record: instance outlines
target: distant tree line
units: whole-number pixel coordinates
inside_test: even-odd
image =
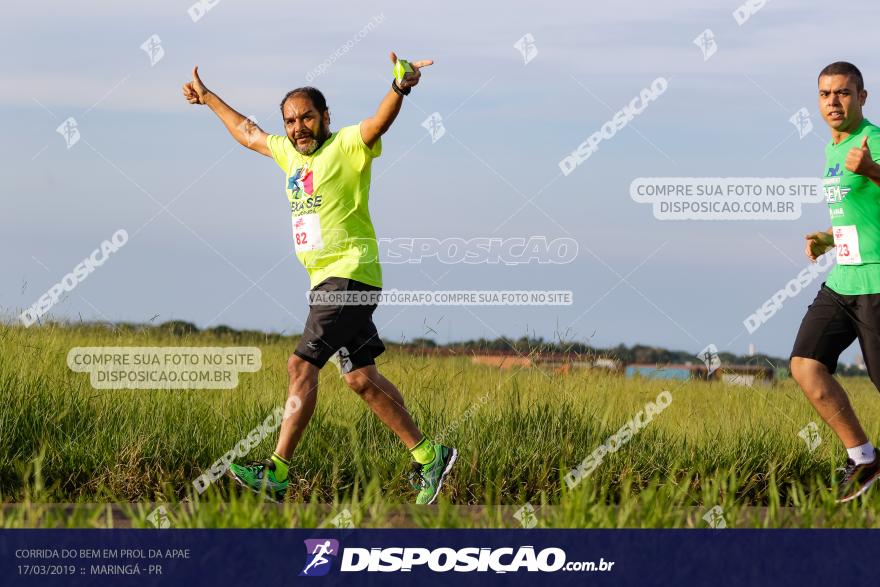
[[[437,349],[446,349],[465,354],[476,352],[495,352],[527,355],[542,354],[566,354],[575,357],[616,359],[624,364],[636,363],[651,364],[682,364],[700,362],[695,355],[686,351],[676,351],[654,346],[638,344],[628,347],[622,344],[604,349],[574,341],[566,342],[551,342],[543,339],[524,336],[516,339],[505,337],[490,339],[482,338],[441,345],[429,338],[414,338],[402,344],[386,342],[390,347],[400,346],[408,348]],[[194,323],[180,320],[171,320],[156,325],[123,322],[103,325],[119,330],[134,332],[149,330],[168,333],[173,336],[182,337],[199,333],[213,335],[237,344],[266,344],[283,342],[300,336],[265,332],[257,330],[239,330],[222,324],[201,331]],[[778,370],[788,370],[788,359],[761,354],[751,355],[737,355],[727,352],[718,352],[721,363],[729,365],[771,365]],[[855,365],[839,364],[837,374],[847,376],[866,375],[865,370]],[[99,324],[81,324],[86,327]]]
[[[431,339],[417,338],[410,341],[410,346],[429,348],[446,348],[464,352],[487,351],[522,354],[562,353],[578,356],[615,359],[624,364],[638,363],[643,364],[677,364],[696,363],[700,361],[693,353],[686,351],[676,351],[660,347],[638,344],[628,347],[622,344],[609,348],[598,348],[579,342],[552,342],[539,338],[522,337],[515,339],[502,337],[490,340],[483,338],[445,345],[439,345]],[[740,355],[722,351],[717,354],[723,365],[749,365],[772,366],[777,370],[788,371],[788,358],[774,357],[766,354]],[[837,374],[847,376],[858,376],[866,374],[864,370],[855,365],[846,365],[842,363],[838,365]]]

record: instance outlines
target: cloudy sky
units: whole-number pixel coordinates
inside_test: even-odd
[[[816,177],[822,173],[827,132],[816,110],[816,73],[829,62],[848,59],[861,67],[870,93],[880,75],[869,19],[855,17],[859,2],[838,10],[817,2],[771,0],[738,25],[737,2],[448,2],[417,10],[412,3],[249,3],[221,0],[194,8],[189,1],[137,3],[63,2],[9,6],[0,28],[0,107],[7,131],[0,139],[0,256],[4,270],[0,308],[11,321],[121,227],[131,235],[128,243],[50,310],[53,316],[88,320],[160,321],[177,319],[293,333],[303,329],[307,275],[294,257],[282,174],[273,162],[236,145],[208,109],[188,105],[179,92],[196,63],[207,86],[270,132],[282,133],[277,103],[285,92],[310,80],[327,95],[334,128],[355,123],[372,113],[389,86],[391,49],[408,59],[434,58],[384,142],[384,154],[375,162],[370,206],[378,235],[384,238],[573,238],[579,245],[571,264],[478,265],[446,264],[434,259],[384,266],[386,289],[441,290],[572,290],[571,307],[384,307],[375,314],[379,331],[391,341],[426,336],[442,341],[525,334],[605,345],[644,343],[698,352],[708,344],[742,354],[752,342],[761,351],[786,357],[803,313],[819,286],[815,280],[751,335],[742,322],[806,266],[802,235],[830,225],[824,203],[805,204],[800,218],[784,220],[657,220],[649,204],[637,203],[629,195],[630,182],[641,177]],[[669,88],[567,176],[558,163],[660,76]],[[447,132],[435,142],[421,123],[437,111]],[[815,128],[803,137],[789,118],[806,107]],[[71,116],[81,139],[69,148],[57,128]],[[694,39],[710,28],[716,51],[707,58]],[[534,40],[527,61],[515,45],[527,34]],[[156,34],[152,58],[141,46]],[[869,96],[866,115],[873,117],[877,107]]]

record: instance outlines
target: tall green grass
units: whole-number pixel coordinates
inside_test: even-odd
[[[380,370],[399,386],[414,417],[426,434],[440,434],[460,451],[459,462],[444,487],[440,509],[411,510],[413,494],[406,477],[410,455],[344,384],[332,365],[322,371],[316,412],[292,463],[289,497],[278,519],[264,515],[258,496],[243,496],[221,481],[197,496],[191,482],[283,403],[287,391],[286,361],[296,341],[274,337],[249,341],[202,333],[178,336],[159,331],[50,324],[42,327],[0,326],[0,500],[28,505],[0,512],[1,525],[51,524],[53,514],[46,502],[139,503],[168,502],[177,525],[238,526],[277,524],[323,525],[331,512],[346,509],[362,524],[409,523],[427,526],[517,525],[510,513],[527,502],[538,508],[540,524],[550,526],[706,526],[701,514],[715,505],[723,506],[729,525],[876,525],[880,489],[850,507],[835,506],[827,485],[845,457],[839,444],[790,380],[769,388],[744,388],[717,383],[634,380],[603,372],[575,371],[564,373],[534,369],[502,370],[472,364],[467,357],[439,359],[390,351],[379,359]],[[94,390],[86,374],[70,372],[65,359],[74,346],[239,346],[243,343],[261,347],[263,368],[255,374],[241,374],[237,389],[182,391]],[[562,477],[663,390],[672,392],[673,403],[571,491]],[[849,379],[844,383],[872,439],[880,438],[880,399],[868,379]],[[817,422],[823,443],[811,453],[796,433],[809,422]],[[245,460],[265,458],[274,448],[275,435],[264,440]],[[101,525],[106,516],[89,511],[78,524]],[[133,524],[142,524],[148,512],[129,511]],[[476,510],[449,506],[484,505]]]

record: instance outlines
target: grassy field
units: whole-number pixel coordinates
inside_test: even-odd
[[[471,364],[468,357],[438,359],[390,351],[379,359],[380,370],[401,388],[409,408],[423,430],[457,447],[461,455],[436,508],[408,507],[414,496],[406,477],[410,455],[343,384],[333,365],[322,371],[317,411],[293,460],[291,490],[285,505],[266,504],[219,481],[198,496],[191,483],[283,403],[286,393],[286,361],[295,341],[274,337],[246,340],[202,333],[182,336],[155,330],[52,325],[28,328],[0,326],[0,499],[0,526],[107,526],[115,523],[107,506],[59,509],[54,503],[116,504],[133,526],[151,527],[146,517],[162,502],[174,527],[280,527],[325,525],[346,509],[357,526],[473,527],[519,526],[512,514],[527,502],[535,507],[539,527],[707,527],[702,515],[718,505],[729,527],[817,526],[880,527],[880,489],[847,506],[835,506],[828,485],[845,458],[842,448],[790,380],[769,388],[733,387],[719,383],[630,380],[614,374],[580,371],[560,373],[535,369],[504,370]],[[260,346],[263,369],[242,375],[237,389],[181,391],[94,390],[87,374],[70,372],[65,359],[73,346]],[[664,389],[672,393],[673,403],[571,490],[562,478]],[[880,439],[880,397],[867,378],[844,381],[872,439]],[[822,442],[812,453],[797,433],[810,422],[817,422]],[[265,458],[275,446],[272,434],[239,462]]]

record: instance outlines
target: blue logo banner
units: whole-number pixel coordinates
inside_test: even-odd
[[[0,583],[12,585],[234,585],[238,584],[391,585],[488,585],[711,585],[716,586],[877,584],[874,559],[852,555],[880,550],[880,532],[867,530],[550,530],[433,530],[395,529],[307,530],[204,529],[184,530],[0,530]]]

